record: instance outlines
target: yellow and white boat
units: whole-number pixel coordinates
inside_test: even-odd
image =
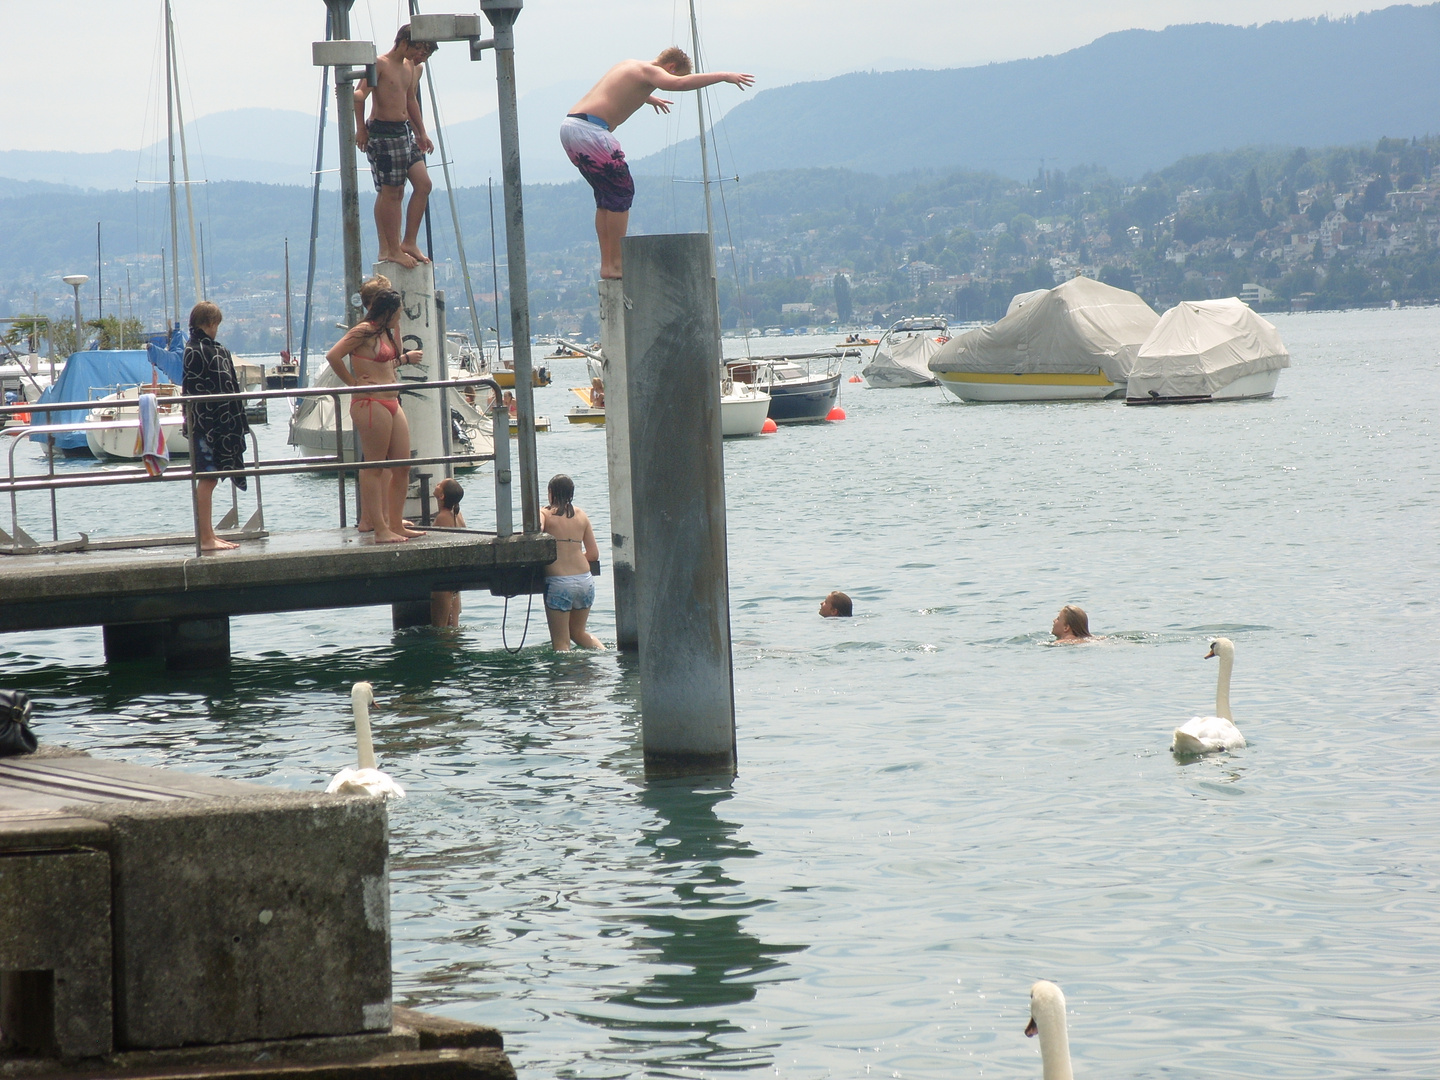
[[[580,398],[582,405],[571,408],[567,414],[568,421],[572,424],[580,425],[603,426],[605,422],[605,410],[603,404],[595,405],[593,387],[573,387],[570,391]]]
[[[1137,352],[1160,318],[1139,295],[1079,276],[1050,289],[1016,295],[1003,319],[952,338],[929,359],[928,368],[946,390],[966,402],[1021,402],[1098,400],[1123,395]]]

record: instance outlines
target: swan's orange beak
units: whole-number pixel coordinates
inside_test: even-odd
[[[1215,652],[1213,645],[1212,644],[1209,651],[1205,654],[1204,658],[1207,659],[1213,658],[1217,655]]]
[[[1035,1037],[1038,1033],[1038,1025],[1032,1016],[1024,1031],[1025,1037]]]

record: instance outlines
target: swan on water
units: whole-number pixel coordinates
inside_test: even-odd
[[[1205,660],[1218,656],[1220,660],[1216,696],[1216,716],[1195,717],[1174,731],[1171,749],[1176,754],[1197,755],[1242,748],[1246,746],[1246,740],[1232,721],[1229,699],[1229,690],[1234,658],[1234,645],[1229,639],[1221,637],[1213,640]]]
[[[1043,1080],[1073,1080],[1066,1022],[1066,1008],[1064,995],[1058,986],[1043,980],[1035,982],[1031,988],[1031,1017],[1024,1033],[1028,1037],[1039,1035],[1043,1074]]]
[[[326,789],[326,793],[379,795],[388,798],[404,798],[405,792],[400,785],[377,767],[370,730],[369,707],[374,704],[373,689],[369,682],[361,681],[352,686],[351,698],[357,738],[358,768],[345,768],[334,776]]]

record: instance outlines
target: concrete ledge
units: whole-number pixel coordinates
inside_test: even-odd
[[[81,1061],[62,1062],[32,1058],[0,1058],[0,1077],[75,1077],[87,1080],[184,1080],[213,1080],[220,1077],[242,1077],[258,1080],[360,1080],[367,1078],[462,1078],[480,1080],[515,1080],[516,1074],[504,1051],[498,1030],[406,1009],[395,1009],[395,1026],[389,1032],[355,1036],[254,1042],[221,1046],[116,1053]]]

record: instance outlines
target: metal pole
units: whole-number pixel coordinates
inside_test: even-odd
[[[633,503],[644,754],[648,775],[733,774],[736,755],[719,383],[715,376],[721,350],[709,234],[633,236],[623,241],[624,295],[632,306],[624,312]]]
[[[436,289],[435,294],[435,302],[437,333],[439,344],[437,360],[438,364],[436,381],[448,381],[451,377],[448,371],[448,358],[446,352],[446,300],[444,290]],[[441,446],[444,456],[448,458],[452,453],[452,430],[448,392],[444,387],[438,390],[438,401],[440,420]],[[453,476],[453,466],[447,461],[443,468],[443,477],[448,478]],[[422,486],[421,494],[422,503],[429,493]]]
[[[76,351],[80,351],[84,343],[82,336],[82,320],[80,304],[79,291],[81,282],[73,286],[74,294]]]
[[[170,217],[172,294],[174,302],[173,321],[166,326],[167,336],[166,347],[169,347],[170,327],[179,323],[180,296],[179,291],[178,225],[176,201],[175,157],[174,148],[173,58],[171,28],[171,0],[164,0],[166,81],[168,184]]]
[[[535,439],[530,332],[518,118],[515,73],[513,25],[523,6],[523,0],[481,0],[481,8],[494,29],[507,242],[512,346],[514,360],[523,533],[539,532],[538,462]]]
[[[322,69],[322,84],[315,168],[312,189],[312,212],[309,238],[307,278],[300,358],[297,383],[301,388],[308,385],[307,359],[312,315],[313,290],[316,267],[319,205],[323,164],[324,133],[328,103],[328,85],[329,67]],[[326,41],[332,38],[332,19],[327,12],[326,27]]]
[[[346,317],[347,326],[357,324],[363,316],[358,297],[361,281],[361,254],[353,92],[349,82],[337,76],[336,87],[339,149]],[[329,12],[332,32],[330,40],[350,40],[349,13],[354,0],[324,0]]]

